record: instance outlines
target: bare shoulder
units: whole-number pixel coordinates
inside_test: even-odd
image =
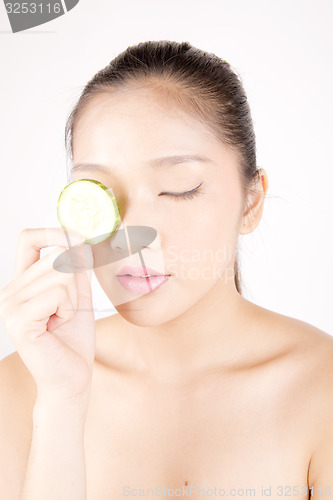
[[[323,373],[332,368],[333,344],[333,335],[307,322],[254,305],[254,309],[258,322],[262,336],[274,352],[279,348],[288,354],[290,359],[294,362],[300,361],[300,365],[309,368],[316,366]]]
[[[32,410],[36,396],[36,385],[30,373],[17,352],[14,352],[0,361],[0,399],[1,415],[15,408],[20,409],[24,408],[27,410],[29,406]],[[25,410],[24,414],[15,412],[11,416],[12,421],[18,417],[19,421],[23,422],[25,417],[27,416],[27,412]],[[8,406],[4,406],[6,402]]]
[[[286,407],[292,411],[300,425],[305,422],[307,431],[306,443],[303,443],[309,453],[309,461],[308,478],[309,484],[324,487],[324,483],[331,485],[329,481],[333,482],[333,338],[332,334],[304,321],[270,311],[260,307],[256,307],[257,317],[261,326],[261,337],[269,348],[265,350],[270,353],[273,360],[279,361],[271,364],[276,368],[275,374],[285,389],[287,401]]]
[[[35,383],[30,373],[17,352],[12,353],[0,361],[0,384],[1,396],[5,395],[12,398],[13,400],[17,400],[18,392],[22,392],[23,401],[28,401],[32,396],[36,394],[36,388]]]
[[[294,358],[298,360],[303,383],[299,386],[306,398],[306,417],[308,425],[308,434],[311,445],[311,451],[308,469],[308,484],[312,489],[313,500],[318,500],[324,495],[333,495],[333,489],[333,361],[333,336],[329,333],[322,330],[310,324],[297,320],[289,320],[290,328],[289,332],[299,339]]]
[[[294,339],[294,358],[300,365],[305,380],[309,380],[309,386],[314,390],[319,402],[320,398],[323,404],[322,411],[328,408],[326,402],[327,396],[333,402],[333,335],[306,322],[292,318],[287,318],[287,327],[286,331],[289,335],[291,339]],[[333,411],[333,404],[331,408]]]
[[[20,498],[20,489],[24,476],[30,448],[32,433],[32,413],[36,395],[36,391],[35,382],[17,352],[15,352],[0,361],[0,498],[10,498],[14,500]]]
[[[258,333],[253,344],[258,353],[260,361],[264,360],[264,364],[282,385],[286,397],[290,398],[290,406],[296,408],[296,402],[300,405],[297,409],[302,415],[306,414],[314,422],[318,422],[319,414],[324,418],[325,412],[331,411],[327,402],[328,397],[333,404],[333,335],[305,321],[271,311],[255,304],[254,308],[256,329]]]

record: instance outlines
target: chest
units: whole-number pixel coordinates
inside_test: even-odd
[[[237,494],[275,498],[294,495],[296,491],[306,499],[308,457],[307,452],[306,419],[302,417],[302,408],[286,404],[286,394],[276,389],[267,393],[263,387],[253,388],[231,384],[223,386],[212,383],[191,391],[156,390],[147,391],[134,384],[130,390],[114,385],[93,395],[85,432],[86,471],[88,500],[105,500],[136,496],[179,496],[197,499],[209,496],[235,495],[231,490],[244,490]]]

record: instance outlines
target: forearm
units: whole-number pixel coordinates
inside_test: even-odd
[[[39,401],[37,399],[33,413],[33,431],[30,452],[21,496],[21,500],[62,500],[66,499],[75,500],[86,500],[86,476],[84,446],[84,431],[86,410],[84,405],[67,405],[63,403]]]

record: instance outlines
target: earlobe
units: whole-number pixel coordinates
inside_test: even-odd
[[[244,235],[253,232],[260,222],[263,210],[264,200],[265,194],[267,190],[268,186],[267,175],[263,169],[259,169],[258,180],[253,191],[254,195],[251,195],[252,201],[247,207],[246,211],[243,213],[240,230],[240,234]]]
[[[257,226],[259,222],[255,216],[254,218],[253,210],[251,207],[243,216],[240,230],[239,234],[245,235],[250,233],[254,231],[254,230]]]

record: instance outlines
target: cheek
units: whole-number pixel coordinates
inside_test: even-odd
[[[166,233],[172,241],[178,241],[180,244],[205,246],[205,244],[212,246],[215,242],[227,240],[237,232],[238,226],[241,203],[240,195],[236,189],[225,190],[220,189],[203,195],[199,198],[194,200],[187,200],[178,204],[179,209],[175,212],[170,211],[166,219],[167,227],[171,229]]]
[[[177,217],[174,224],[175,230],[167,232],[168,236],[168,244],[166,248],[166,261],[170,267],[169,272],[176,271],[182,275],[190,269],[194,276],[196,270],[224,268],[232,259],[238,235],[237,229],[238,213],[238,199],[227,194],[223,197],[220,192],[218,196],[211,196],[204,201],[203,196],[200,203],[193,203],[193,210]]]

